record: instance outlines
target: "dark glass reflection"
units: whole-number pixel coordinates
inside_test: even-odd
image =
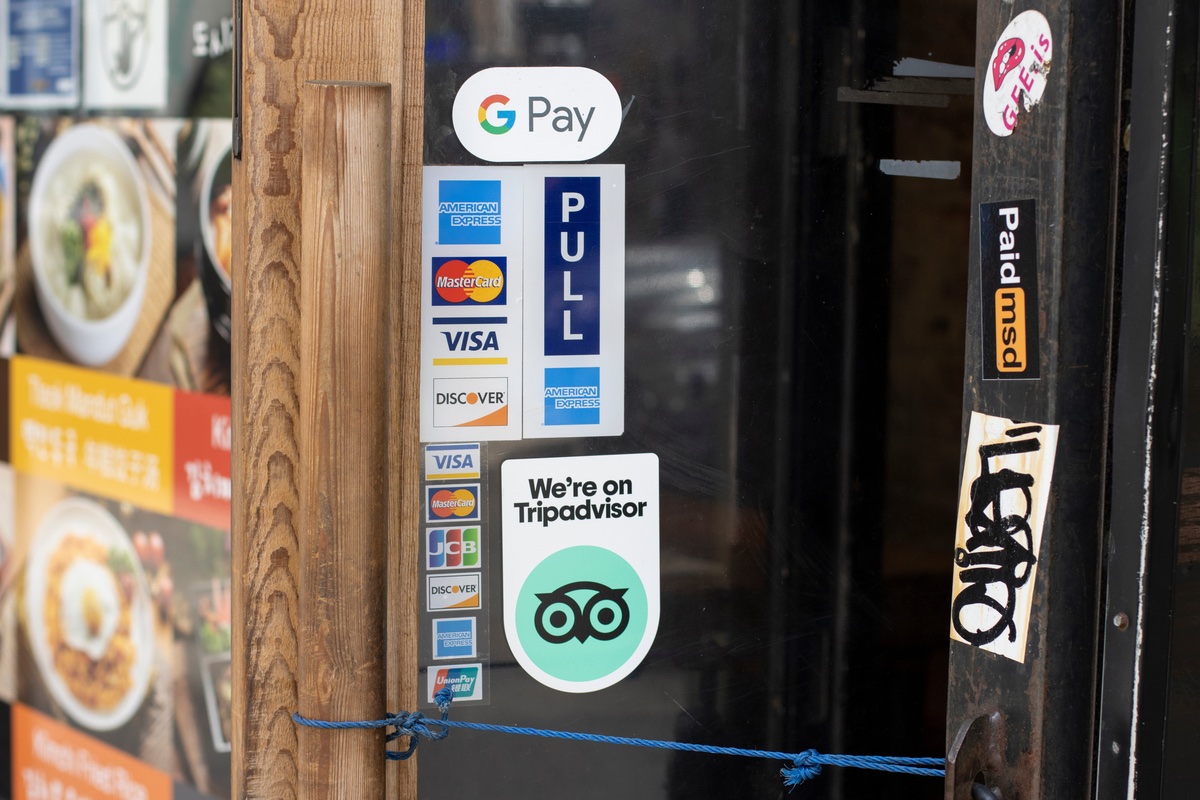
[[[973,64],[973,2],[695,2],[460,0],[427,5],[425,164],[477,164],[455,138],[449,114],[459,84],[480,68],[511,65],[583,65],[608,76],[628,110],[616,142],[597,162],[626,164],[626,433],[620,438],[489,443],[491,705],[454,711],[462,719],[776,750],[941,755],[959,436],[970,163],[971,97],[937,110],[838,102],[838,87],[865,88],[903,55]],[[612,688],[581,696],[551,691],[524,674],[505,647],[500,589],[498,466],[507,458],[657,452],[662,468],[662,617],[654,647],[637,672]],[[707,798],[784,796],[778,763],[455,731],[448,741],[420,748],[420,796],[431,798]],[[804,797],[930,797],[941,792],[936,780],[828,771],[802,790]],[[964,177],[953,183],[889,178],[878,171],[878,158],[961,159]]]

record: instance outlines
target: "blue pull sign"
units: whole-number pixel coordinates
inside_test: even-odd
[[[545,182],[545,218],[544,351],[546,356],[596,355],[600,354],[600,177],[546,177]]]

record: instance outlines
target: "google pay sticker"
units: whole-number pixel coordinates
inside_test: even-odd
[[[508,460],[501,467],[503,592],[505,634],[513,654],[524,671],[543,684],[559,691],[582,693],[607,688],[629,675],[643,661],[656,635],[660,614],[659,522],[659,462],[654,453],[581,457]]]

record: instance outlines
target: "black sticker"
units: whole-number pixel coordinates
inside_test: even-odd
[[[980,204],[981,317],[983,377],[987,379],[1038,379],[1040,362],[1036,225],[1036,201],[1030,200]]]

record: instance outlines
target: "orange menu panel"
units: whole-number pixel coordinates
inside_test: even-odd
[[[169,387],[16,355],[11,362],[10,444],[12,464],[19,471],[48,478],[72,487],[168,514],[172,512],[174,468],[174,413],[173,392]]]
[[[174,516],[221,529],[229,529],[231,520],[231,407],[229,398],[181,391],[175,394],[175,499]]]
[[[20,704],[12,706],[12,761],[13,797],[40,800],[169,800],[173,794],[171,778],[126,754]]]

